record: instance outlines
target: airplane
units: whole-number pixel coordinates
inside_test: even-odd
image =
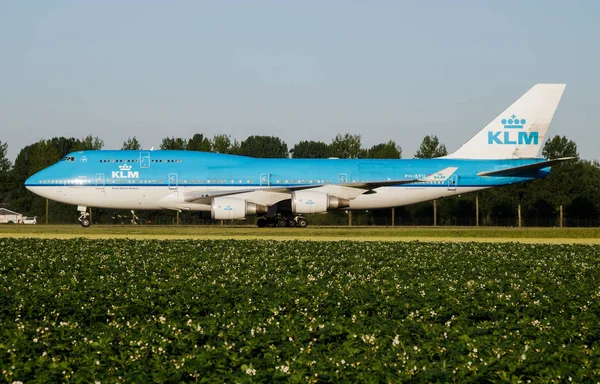
[[[159,150],[95,150],[70,153],[58,162],[28,178],[25,183],[26,188],[39,196],[77,206],[81,226],[89,227],[91,223],[88,207],[116,209],[198,211],[218,220],[243,219],[255,215],[259,216],[257,224],[260,228],[268,225],[305,227],[309,224],[304,214],[326,213],[331,210],[362,210],[397,207],[541,178],[549,174],[551,166],[572,158],[546,159],[538,157],[548,129],[566,85],[562,84],[537,84],[452,154],[443,157],[430,159],[324,159],[256,158],[225,154],[189,151]]]

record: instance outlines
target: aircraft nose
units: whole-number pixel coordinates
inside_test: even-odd
[[[43,179],[42,174],[45,170],[41,170],[28,178],[25,180],[24,185],[27,189],[31,191],[33,187],[39,186],[40,185],[40,181]]]
[[[26,179],[24,183],[25,188],[31,192],[41,197],[50,198],[48,189],[44,187],[42,181],[48,176],[44,169],[38,172]]]
[[[24,186],[28,189],[34,185],[34,181],[35,177],[37,174],[35,174],[26,179],[25,183],[24,181]]]

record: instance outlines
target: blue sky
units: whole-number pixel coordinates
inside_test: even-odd
[[[404,158],[412,158],[426,134],[436,134],[451,152],[456,149],[537,82],[567,82],[567,88],[548,135],[564,135],[576,142],[582,158],[600,160],[600,75],[600,2],[592,1],[305,1],[301,2],[281,1],[14,1],[0,0],[0,141],[8,143],[11,161],[21,148],[40,139],[58,136],[100,136],[108,149],[119,149],[126,138],[136,136],[145,148],[157,147],[165,136],[189,138],[199,132],[209,137],[222,132],[240,141],[251,135],[278,135],[290,148],[303,139],[329,142],[337,133],[361,134],[364,147],[394,139],[402,148]]]

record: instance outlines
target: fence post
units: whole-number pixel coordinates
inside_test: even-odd
[[[478,196],[478,192],[476,195],[476,227],[480,226],[479,225],[479,207]]]
[[[561,203],[560,208],[560,219],[559,219],[560,221],[559,225],[561,229],[563,226],[563,206]]]

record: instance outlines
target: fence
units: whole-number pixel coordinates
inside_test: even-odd
[[[358,215],[354,214],[352,220],[352,226],[434,226],[434,217],[396,217],[393,222],[391,217],[374,217],[367,215]],[[310,225],[332,226],[349,225],[349,217],[330,218],[326,215],[317,215],[312,217],[307,215]],[[147,218],[140,212],[137,224],[146,225],[177,225],[177,219],[175,214],[157,216],[151,219]],[[218,225],[222,224],[221,220],[204,219],[192,214],[180,214],[179,225]],[[488,226],[497,227],[518,227],[518,220],[514,218],[480,218],[479,226],[484,227]],[[475,217],[463,217],[461,218],[438,218],[437,226],[454,226],[475,227],[477,223]],[[522,227],[560,227],[559,218],[528,218],[521,221]],[[571,218],[563,220],[563,227],[596,227],[600,226],[600,220],[596,218]],[[131,224],[131,214],[115,217],[102,217],[94,220],[95,224],[115,224],[120,225]],[[244,225],[254,225],[256,219],[250,218],[246,220],[224,220],[223,224]]]
[[[395,220],[392,220],[391,210],[381,210],[377,211],[352,211],[352,226],[434,226],[433,216],[406,216],[396,215]],[[137,224],[150,225],[177,225],[177,213],[170,211],[136,211]],[[126,225],[132,223],[132,213],[125,211],[110,211],[94,208],[92,220],[94,224],[114,225]],[[350,215],[342,211],[334,211],[326,214],[306,215],[310,225],[319,226],[339,226],[350,225]],[[201,215],[196,212],[184,212],[179,214],[179,225],[219,225],[222,221],[207,219],[206,214]],[[479,218],[479,226],[512,227],[519,227],[517,217],[491,217],[487,215]],[[438,215],[437,226],[454,226],[475,227],[477,223],[475,216],[461,217],[450,217]],[[557,217],[522,218],[521,227],[561,227]],[[600,227],[600,218],[570,218],[565,217],[563,221],[563,227]],[[50,217],[50,224],[71,223],[76,223],[76,214],[71,214],[67,216]],[[227,221],[227,224],[244,225],[255,225],[255,217],[250,217],[246,220]],[[45,215],[38,217],[38,223],[45,223]]]
[[[519,227],[518,218],[480,218],[478,226],[513,227]],[[408,218],[396,217],[394,221],[394,225],[399,226],[434,226],[434,221],[433,217],[424,217]],[[559,227],[560,223],[558,218],[529,218],[521,220],[521,227]],[[468,217],[456,218],[448,218],[438,219],[437,226],[476,226],[477,224],[475,217]],[[572,219],[564,219],[563,226],[568,227],[599,227],[600,221],[598,218],[574,218]],[[392,221],[391,217],[387,217],[371,219],[359,217],[353,220],[352,224],[362,226],[392,226]]]

